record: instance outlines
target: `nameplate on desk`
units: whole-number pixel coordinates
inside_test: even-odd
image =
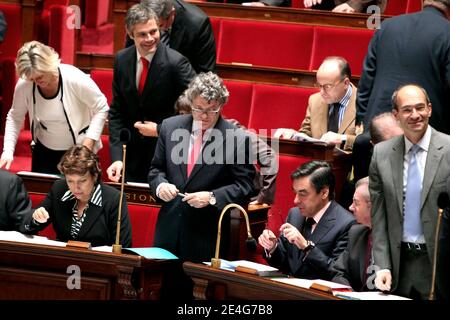
[[[80,249],[90,250],[91,248],[91,243],[87,242],[77,241],[69,240],[66,245],[66,247]]]

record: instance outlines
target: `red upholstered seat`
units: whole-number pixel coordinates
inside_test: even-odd
[[[132,227],[132,239],[133,247],[149,247],[153,246],[153,242],[155,230],[156,223],[158,215],[160,208],[159,206],[145,206],[136,204],[132,204],[128,203],[128,210]]]
[[[90,73],[92,79],[97,85],[106,97],[109,105],[111,103],[112,99],[112,90],[113,74],[113,70],[105,70],[93,69]]]
[[[221,27],[221,19],[219,18],[210,17],[210,20],[213,31],[214,37],[216,41],[216,51],[217,49],[220,35]]]
[[[0,134],[3,134],[4,132],[7,114],[12,104],[13,97],[14,93],[15,85],[18,79],[16,72],[15,65],[15,58],[9,56],[5,58],[0,57],[0,68],[1,88],[2,96],[0,108]]]
[[[408,8],[411,2],[415,2],[410,5],[413,6],[415,5],[415,3],[419,3],[419,10],[413,10],[418,12],[421,8],[421,4],[422,0],[410,1],[412,0],[396,0],[394,1],[387,1],[387,5],[385,10],[384,13],[386,15],[398,15],[403,14],[409,12],[414,12],[412,11],[408,11]]]
[[[291,3],[291,7],[294,8],[305,8],[304,3],[304,1],[302,0],[292,0]]]
[[[50,10],[51,6],[55,5],[68,6],[70,0],[43,0],[43,8],[42,12],[40,16],[36,16],[36,20],[37,32],[38,35],[36,40],[41,42],[47,44],[49,40],[50,17]]]
[[[47,237],[49,239],[55,240],[56,238],[56,234],[53,228],[52,224],[49,224],[45,229],[38,232],[38,235],[41,236]],[[38,208],[40,203],[44,200],[46,195],[45,194],[29,193],[30,199],[32,203],[32,207],[34,208]]]
[[[301,69],[308,69],[310,60],[311,46],[313,39],[313,27],[304,25],[280,23],[234,20],[223,19],[220,33],[218,49],[218,62],[227,63],[244,63],[251,64],[255,66],[265,66],[282,68]]]
[[[362,69],[363,61],[367,52],[368,45],[374,32],[373,30],[365,29],[357,29],[334,27],[315,26],[315,33],[312,54],[311,64],[309,68],[311,70],[317,70],[323,61],[328,56],[341,56],[347,59],[350,65],[351,69],[353,75],[361,75]]]
[[[408,13],[417,12],[422,10],[423,4],[423,0],[408,0],[408,5],[406,11]],[[389,4],[389,1],[388,2]]]
[[[70,64],[74,64],[75,60],[75,28],[68,27],[68,22],[71,21],[71,11],[67,12],[67,6],[59,5],[54,5],[50,7],[49,34],[49,38],[48,45],[53,48],[58,52],[63,63]]]
[[[289,209],[295,206],[294,201],[295,194],[292,191],[292,184],[290,176],[300,165],[311,160],[306,158],[286,155],[279,155],[279,171],[277,177],[277,185],[274,202],[269,211],[268,218],[268,228],[276,234],[279,234],[279,227],[285,222]]]
[[[253,90],[253,95],[249,123],[249,127],[256,130],[260,129],[293,128],[298,129],[305,117],[309,96],[318,91],[314,88],[310,88],[283,86],[260,84],[255,84]],[[268,131],[266,135],[272,135],[271,131]]]
[[[111,160],[109,148],[109,136],[105,135],[101,135],[101,140],[103,145],[102,149],[99,150],[97,154],[99,158],[100,162],[100,166],[102,170],[102,181],[110,181],[108,178],[106,171],[107,169],[111,164]]]
[[[223,114],[226,118],[235,119],[239,121],[243,125],[247,127],[249,119],[252,98],[253,84],[248,82],[239,81],[225,80],[224,82],[230,94],[228,102],[225,106],[223,110]]]

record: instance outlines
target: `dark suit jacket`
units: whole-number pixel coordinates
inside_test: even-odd
[[[329,207],[326,211],[317,225],[309,240],[315,243],[316,247],[306,254],[296,246],[288,241],[283,235],[279,237],[276,248],[269,259],[264,252],[264,257],[270,265],[280,269],[284,272],[299,278],[330,280],[332,276],[331,271],[331,263],[345,250],[348,240],[348,232],[350,228],[355,222],[354,216],[336,202],[332,201]],[[306,220],[297,207],[290,209],[286,222],[291,224],[301,231]]]
[[[392,276],[392,291],[397,290],[401,260],[401,244],[403,232],[403,167],[405,143],[403,134],[375,145],[369,171],[369,186],[372,205],[371,215],[372,225],[374,264],[382,269],[390,269]],[[432,129],[430,142],[423,177],[421,199],[421,219],[429,260],[431,264],[433,254],[437,219],[438,214],[437,199],[440,193],[445,191],[447,178],[450,172],[450,137]]]
[[[0,169],[0,183],[1,187],[0,196],[0,230],[5,231],[9,231],[14,230],[19,231],[20,226],[24,217],[31,211],[31,202],[21,179],[16,175],[12,174],[7,171]]]
[[[348,233],[348,244],[346,249],[340,255],[333,265],[332,268],[333,277],[331,281],[351,286],[356,291],[360,291],[365,290],[367,277],[367,269],[366,260],[368,253],[368,240],[371,233],[371,229],[365,225],[359,224],[355,224],[350,229]]]
[[[216,64],[216,44],[211,24],[209,18],[199,7],[181,0],[173,0],[173,4],[176,12],[175,18],[173,23],[169,41],[169,47],[179,52],[187,58],[197,73],[210,71],[215,72]],[[132,46],[133,41],[127,35],[126,47]]]
[[[101,246],[106,245],[110,246],[115,243],[118,211],[120,196],[120,192],[111,186],[101,184],[102,188],[102,206],[100,207],[90,203],[89,207],[86,212],[86,217],[76,239],[72,239],[70,233],[72,222],[72,209],[76,200],[61,201],[62,197],[68,189],[65,179],[61,179],[56,181],[45,198],[38,207],[44,207],[50,215],[50,219],[45,224],[36,224],[32,218],[32,212],[24,218],[21,231],[25,233],[30,233],[44,229],[48,224],[52,223],[57,236],[57,240],[66,242],[72,240],[90,242],[92,246]],[[125,199],[123,199],[122,208],[120,243],[124,247],[131,247],[131,226]]]
[[[450,272],[449,274],[450,266],[450,206],[448,206],[443,213],[441,225],[441,231],[439,239],[439,247],[437,263],[437,276],[436,280],[438,292],[438,298],[443,299],[448,302],[450,299]],[[447,193],[450,198],[450,177],[447,181]]]
[[[450,133],[450,108],[447,108],[450,104],[450,23],[441,11],[433,7],[425,7],[421,12],[403,15],[384,20],[379,30],[375,34],[370,42],[358,88],[356,124],[363,122],[366,131],[372,118],[377,115],[391,110],[391,97],[393,93],[401,84],[416,83],[427,90],[433,106],[433,112],[429,123],[437,130],[446,133]]]
[[[210,205],[200,209],[190,207],[187,203],[181,201],[182,197],[177,197],[171,201],[163,204],[158,216],[154,241],[154,246],[164,248],[176,254],[180,259],[197,262],[208,261],[213,257],[216,241],[218,220],[220,212],[227,204],[234,203],[243,205],[248,201],[253,188],[253,180],[255,172],[253,164],[248,161],[248,151],[250,147],[249,136],[242,130],[237,128],[220,117],[214,128],[216,132],[225,137],[222,142],[211,135],[202,150],[204,161],[200,164],[196,164],[188,179],[186,172],[190,137],[192,126],[192,115],[186,115],[169,118],[163,122],[158,140],[157,147],[148,178],[152,195],[156,197],[156,190],[158,185],[163,182],[173,183],[181,192],[213,191],[217,201],[214,206]],[[208,156],[212,147],[216,148],[216,154],[220,155],[215,163],[211,163],[212,158]],[[236,164],[233,160],[237,155],[244,156],[245,164]],[[226,132],[235,134],[238,142],[233,145],[230,140],[230,136],[225,136]],[[173,154],[182,156],[179,163],[174,162]],[[222,231],[227,226],[222,222]],[[227,156],[232,156],[225,162]]]
[[[150,66],[143,94],[139,96],[136,86],[136,50],[134,45],[118,52],[115,59],[113,85],[113,99],[109,112],[109,135],[111,159],[113,162],[122,159],[122,144],[120,140],[120,132],[122,128],[128,128],[131,132],[131,139],[127,146],[127,180],[145,182],[153,155],[157,139],[149,137],[144,137],[134,127],[134,123],[138,121],[152,121],[160,124],[164,119],[173,115],[175,102],[179,96],[186,88],[196,74],[187,60],[177,52],[160,43],[157,49]]]

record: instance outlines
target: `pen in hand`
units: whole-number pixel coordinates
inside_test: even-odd
[[[185,197],[186,195],[187,194],[178,192],[178,196]]]

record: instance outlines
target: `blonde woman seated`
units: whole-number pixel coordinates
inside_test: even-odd
[[[73,146],[65,154],[58,165],[58,169],[66,177],[55,182],[47,196],[35,211],[24,219],[21,230],[25,233],[32,233],[43,229],[52,222],[58,240],[66,242],[72,240],[90,242],[92,246],[111,245],[115,243],[117,220],[120,197],[120,192],[114,188],[101,182],[101,172],[97,155],[84,146]],[[131,227],[125,199],[122,204],[122,210],[120,242],[123,247],[131,247]]]
[[[23,45],[16,55],[16,69],[20,78],[16,85],[12,105],[8,113],[6,121],[3,152],[0,159],[0,168],[5,167],[8,171],[11,165],[18,137],[26,115],[28,112],[33,141],[32,164],[32,172],[58,173],[56,166],[66,150],[78,143],[82,144],[95,151],[101,148],[101,142],[100,138],[108,112],[107,100],[93,80],[89,76],[74,66],[60,63],[59,55],[50,47],[36,41],[32,41]]]

